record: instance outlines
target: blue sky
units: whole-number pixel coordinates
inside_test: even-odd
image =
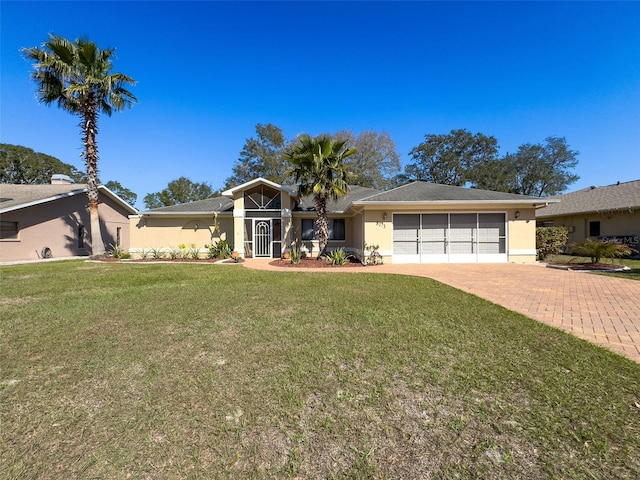
[[[132,90],[140,102],[130,110],[100,119],[99,141],[101,180],[117,180],[138,194],[140,208],[145,194],[164,189],[170,180],[183,176],[221,188],[247,138],[254,136],[256,123],[274,123],[291,139],[301,132],[313,134],[349,129],[356,133],[363,130],[388,131],[396,142],[403,164],[409,162],[408,152],[430,133],[446,133],[459,127],[497,137],[503,155],[526,143],[539,143],[549,136],[565,136],[571,148],[580,152],[577,173],[582,178],[568,190],[640,179],[640,2],[499,2],[123,2],[3,2],[1,8],[0,142],[27,146],[83,169],[78,118],[35,101],[35,86],[29,78],[32,66],[20,56],[19,48],[43,44],[49,31],[69,38],[87,36],[102,48],[117,47],[114,70],[126,73],[139,81]]]

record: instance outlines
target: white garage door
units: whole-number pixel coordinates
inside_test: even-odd
[[[507,262],[506,243],[506,213],[452,213],[430,214],[393,214],[393,263],[450,263],[487,262]]]

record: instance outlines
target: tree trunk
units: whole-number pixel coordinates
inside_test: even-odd
[[[317,195],[315,199],[317,216],[316,225],[318,231],[319,249],[318,259],[319,259],[325,256],[329,237],[329,231],[327,213],[327,197],[322,195]]]
[[[89,202],[91,246],[93,256],[105,255],[105,247],[103,242],[98,207],[99,202],[98,181],[98,152],[96,139],[97,131],[97,105],[95,101],[88,101],[86,107],[81,116],[82,119],[81,128],[83,132],[83,138],[85,149],[84,155],[87,171],[87,194]]]
[[[97,256],[104,255],[105,251],[105,247],[103,242],[97,201],[90,200],[89,205],[91,240],[92,255]],[[95,234],[97,231],[97,237]]]

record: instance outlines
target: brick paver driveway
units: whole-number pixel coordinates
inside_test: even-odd
[[[419,265],[385,265],[364,269],[349,269],[344,271],[393,273],[428,277],[488,300],[534,319],[563,330],[624,355],[640,363],[640,281],[631,280],[594,274],[545,268],[540,265],[504,264],[423,264]],[[247,260],[246,265],[251,268],[275,269],[263,260]]]

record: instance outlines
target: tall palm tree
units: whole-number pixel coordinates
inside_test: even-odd
[[[316,224],[319,242],[319,259],[325,255],[329,236],[329,224],[327,214],[327,204],[330,199],[336,200],[348,193],[348,186],[347,181],[349,174],[343,162],[346,158],[355,153],[355,148],[345,148],[346,141],[337,141],[325,134],[315,138],[305,134],[298,137],[298,141],[285,156],[291,164],[290,174],[294,176],[301,195],[313,195],[317,215]]]
[[[83,156],[86,162],[87,176],[87,190],[91,227],[91,246],[93,255],[101,255],[105,252],[98,212],[98,152],[96,138],[98,132],[97,123],[100,112],[110,116],[114,110],[119,111],[131,106],[138,99],[124,87],[136,84],[132,78],[122,73],[111,73],[114,49],[101,50],[92,42],[87,39],[77,39],[72,42],[62,37],[50,33],[49,40],[41,47],[23,48],[22,52],[27,59],[35,62],[32,76],[38,87],[39,102],[47,104],[57,103],[58,107],[81,118],[80,126],[84,145]]]

